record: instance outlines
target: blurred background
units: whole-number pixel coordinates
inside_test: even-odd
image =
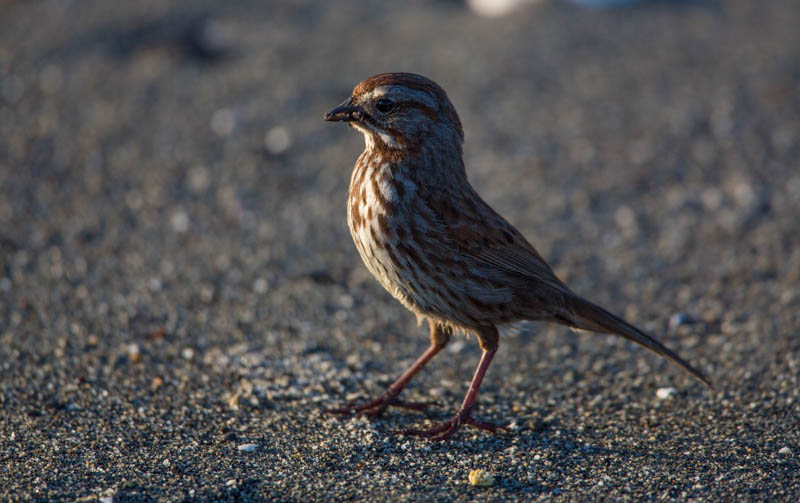
[[[642,325],[721,382],[737,382],[735,394],[722,384],[717,401],[674,413],[700,418],[727,405],[771,407],[769,431],[779,436],[770,453],[798,434],[779,418],[797,417],[800,279],[800,4],[793,0],[600,1],[418,0],[400,3],[377,1],[206,1],[0,0],[0,372],[5,410],[0,429],[26,439],[54,466],[76,466],[63,487],[25,463],[17,442],[5,441],[6,459],[16,459],[5,487],[40,488],[45,495],[82,494],[66,487],[111,487],[127,476],[142,493],[167,483],[135,476],[137,464],[176,445],[162,433],[165,419],[156,412],[141,421],[153,442],[105,459],[121,468],[103,475],[82,454],[52,447],[44,431],[68,431],[78,421],[94,432],[87,447],[135,434],[131,423],[117,422],[121,409],[189,405],[170,418],[183,433],[237,416],[228,405],[245,396],[262,425],[355,393],[374,394],[426,347],[426,331],[368,275],[350,241],[345,214],[350,170],[364,143],[359,134],[321,119],[365,77],[390,70],[425,74],[445,88],[461,116],[466,134],[465,159],[471,181],[488,202],[521,230],[575,290]],[[679,382],[700,402],[703,391],[663,362],[610,338],[569,335],[559,327],[536,326],[510,332],[484,392],[498,419],[563,410],[567,424],[590,398],[605,396],[612,407],[628,393]],[[473,340],[462,340],[420,380],[419,396],[438,394],[449,410],[459,399],[479,353]],[[285,438],[310,443],[304,415]],[[776,495],[769,483],[781,480],[764,467],[759,495]],[[221,475],[202,475],[212,485],[238,469],[217,467]],[[196,475],[184,474],[170,490],[184,490]],[[433,487],[405,496],[429,497]]]

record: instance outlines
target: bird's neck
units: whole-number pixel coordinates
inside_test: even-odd
[[[445,139],[432,136],[410,145],[404,143],[392,142],[387,143],[378,134],[365,134],[365,149],[356,165],[363,164],[366,170],[370,165],[375,167],[386,166],[396,175],[414,179],[423,186],[436,187],[436,183],[442,186],[450,186],[457,182],[466,181],[466,173],[463,161],[461,142],[457,139]]]

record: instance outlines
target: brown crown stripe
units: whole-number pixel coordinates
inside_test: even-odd
[[[439,86],[432,81],[419,75],[400,72],[378,74],[368,78],[356,85],[352,93],[354,97],[370,92],[379,87],[392,85],[403,86],[417,90],[421,90],[429,93],[439,100],[446,97],[445,91]]]

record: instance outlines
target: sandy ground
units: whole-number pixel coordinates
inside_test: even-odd
[[[553,1],[528,6],[505,18],[480,18],[456,1],[375,2],[142,2],[6,0],[0,18],[0,501],[426,501],[799,501],[800,497],[800,34],[800,6],[795,0],[649,3],[603,11]],[[346,127],[320,120],[362,78],[385,70],[425,73],[446,88],[466,127],[465,157],[470,178],[485,198],[523,232],[573,288],[652,332],[714,378],[709,390],[666,362],[622,340],[530,323],[506,331],[481,395],[478,417],[511,425],[508,432],[492,435],[465,428],[451,441],[433,444],[396,434],[399,430],[448,417],[460,401],[480,353],[474,339],[458,339],[409,387],[408,397],[440,402],[425,414],[392,409],[379,421],[326,417],[321,409],[378,393],[426,348],[427,332],[368,275],[351,242],[344,218],[349,171],[364,141]],[[480,467],[495,476],[491,487],[471,487],[467,474]]]

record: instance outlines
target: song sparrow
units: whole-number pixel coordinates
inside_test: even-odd
[[[483,351],[470,387],[456,416],[428,430],[411,430],[407,433],[441,439],[451,436],[463,423],[494,432],[497,426],[472,418],[478,389],[498,346],[498,325],[521,320],[553,321],[574,328],[619,335],[633,341],[678,364],[707,385],[708,379],[668,348],[625,321],[572,292],[556,275],[530,243],[510,224],[483,201],[467,180],[462,154],[463,132],[459,117],[443,89],[424,76],[406,73],[384,73],[369,78],[355,86],[351,97],[323,117],[328,121],[343,121],[363,133],[366,145],[352,172],[348,201],[348,224],[356,246],[367,268],[393,296],[420,318],[428,318],[431,346],[382,396],[360,405],[351,405],[328,412],[379,415],[390,405],[421,410],[428,403],[406,403],[396,398],[412,377],[447,344],[454,331],[474,332]]]

